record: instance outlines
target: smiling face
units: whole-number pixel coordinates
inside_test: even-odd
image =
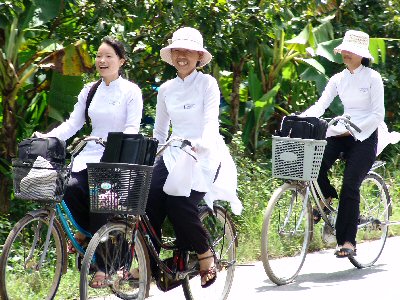
[[[196,67],[197,66],[197,62],[202,59],[203,54],[202,52],[186,49],[178,48],[175,48],[171,49],[171,56],[172,62],[178,73],[178,76],[182,79],[191,74]]]
[[[107,85],[112,81],[119,77],[119,69],[123,64],[125,60],[119,57],[115,51],[113,47],[106,43],[102,43],[98,49],[95,62],[97,70],[104,80]]]
[[[361,64],[362,56],[360,56],[351,52],[344,50],[342,50],[341,53],[342,57],[344,62],[350,71],[352,71],[359,67]]]

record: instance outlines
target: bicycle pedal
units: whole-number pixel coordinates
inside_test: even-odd
[[[336,238],[334,229],[329,226],[328,224],[324,224],[324,225],[322,229],[322,238],[325,243],[329,245],[337,244],[336,243]]]
[[[166,292],[179,286],[182,284],[182,280],[175,280],[170,278],[163,272],[161,272],[161,273],[157,280],[156,281],[157,288],[164,292]]]

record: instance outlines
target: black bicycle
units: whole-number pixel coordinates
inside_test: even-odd
[[[152,167],[139,165],[99,163],[100,164],[88,164],[89,182],[91,194],[91,211],[104,212],[112,214],[110,221],[95,233],[88,246],[82,264],[80,282],[80,299],[84,300],[113,294],[123,299],[143,299],[151,294],[152,275],[150,265],[150,255],[157,263],[158,269],[157,274],[153,274],[157,288],[165,292],[182,285],[185,299],[227,299],[233,281],[236,259],[237,233],[227,210],[216,203],[211,210],[206,204],[199,206],[199,214],[203,224],[208,233],[210,247],[216,258],[217,277],[216,282],[209,287],[204,289],[200,287],[199,264],[195,252],[180,249],[176,246],[174,237],[163,233],[162,241],[157,237],[148,218],[145,213],[145,209],[151,176]],[[90,287],[95,273],[104,272],[107,283],[106,288],[98,289]],[[176,146],[194,157],[195,153],[190,153],[185,146],[188,141],[174,139],[162,147],[157,156],[167,147]],[[158,253],[153,241],[161,247],[162,251]]]

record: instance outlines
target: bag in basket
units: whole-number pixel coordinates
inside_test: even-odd
[[[20,186],[20,192],[19,197],[25,198],[38,199],[50,199],[54,198],[57,185],[57,177],[58,179],[57,171],[53,167],[49,161],[39,155],[33,164],[31,169],[27,175],[21,179]]]
[[[47,138],[32,138],[26,139],[22,141],[18,144],[18,158],[22,161],[34,161],[40,156],[48,161],[60,164],[65,164],[66,152],[66,142],[54,137],[49,137]]]
[[[158,141],[155,139],[146,137],[141,134],[125,134],[121,132],[109,132],[107,139],[107,143],[102,157],[100,162],[117,163],[126,163],[153,166],[158,145]]]
[[[278,130],[276,136],[286,137],[307,139],[324,140],[326,135],[328,124],[325,120],[314,117],[287,116],[286,116],[285,116],[282,121],[280,130]]]

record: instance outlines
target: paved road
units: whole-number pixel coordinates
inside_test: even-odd
[[[380,299],[385,300],[400,300],[400,237],[392,237],[387,240],[386,245],[380,258],[373,267],[364,269],[357,269],[346,259],[338,259],[333,254],[333,250],[327,250],[307,255],[305,263],[296,281],[288,285],[282,286],[277,286],[270,281],[265,273],[261,261],[244,265],[237,265],[234,281],[228,300],[275,300],[308,300],[315,299],[332,300],[336,299],[372,300]],[[181,288],[179,287],[167,293],[163,293],[152,287],[150,300],[176,300],[185,299]],[[201,297],[205,300],[214,300],[212,289],[202,289],[208,292]],[[363,251],[362,245],[358,245],[358,252]]]
[[[392,237],[387,240],[386,245],[380,258],[373,267],[364,269],[357,269],[346,259],[338,259],[333,254],[333,250],[328,250],[308,255],[304,265],[295,283],[283,286],[277,286],[270,281],[265,273],[261,262],[256,262],[243,267],[239,265],[236,269],[233,286],[230,293],[229,300],[235,300],[244,299],[248,300],[269,299],[289,300],[316,299],[330,300],[336,299],[373,300],[377,299],[392,300],[400,300],[400,237]],[[163,294],[157,292],[150,299],[154,300],[185,299],[182,296]],[[363,251],[360,244],[357,251]],[[211,295],[204,300],[213,299]]]

